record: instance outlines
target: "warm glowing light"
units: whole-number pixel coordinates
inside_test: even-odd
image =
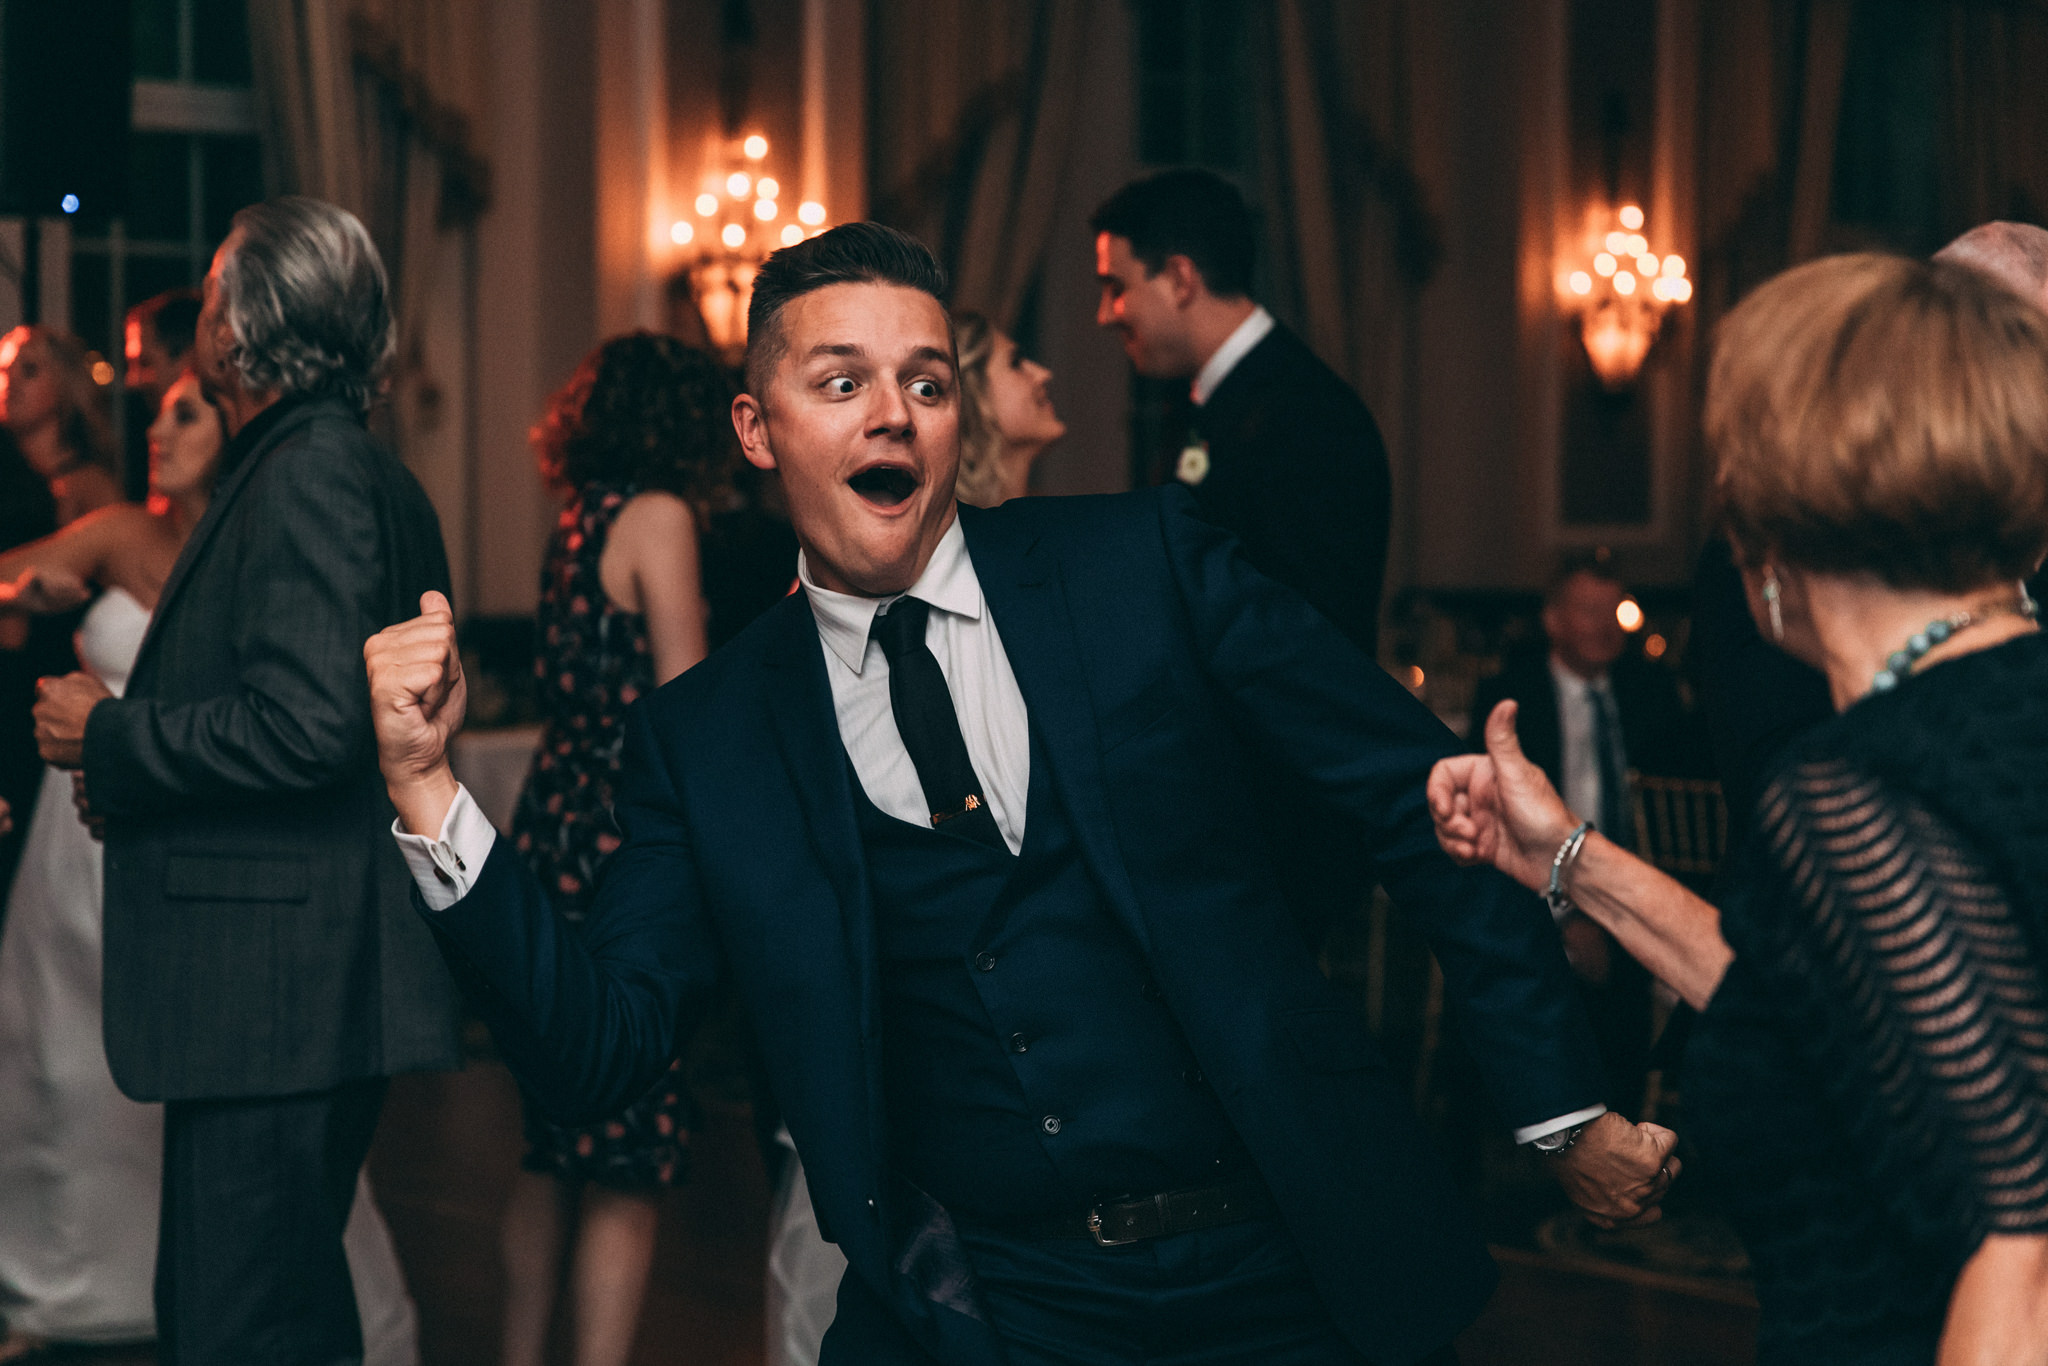
[[[783,246],[792,246],[804,239],[805,233],[803,227],[795,223],[784,225],[780,237]]]
[[[1645,638],[1643,644],[1644,654],[1651,659],[1661,659],[1667,651],[1668,643],[1662,635],[1653,633]]]
[[[1619,231],[1608,232],[1604,240],[1604,247],[1608,253],[1618,256],[1628,254],[1628,235]]]
[[[1684,277],[1686,269],[1686,264],[1682,257],[1676,254],[1665,256],[1662,263],[1661,272],[1665,277],[1672,278]]]
[[[1569,286],[1573,293],[1581,295],[1589,294],[1592,287],[1591,277],[1585,271],[1576,271],[1569,278]]]
[[[1646,279],[1651,279],[1657,276],[1660,263],[1654,254],[1645,253],[1636,258],[1635,268],[1638,273]]]
[[[1426,681],[1425,671],[1419,666],[1411,666],[1407,671],[1407,682],[1411,690],[1419,692],[1423,688]]]
[[[753,206],[753,212],[756,218],[764,222],[771,221],[777,217],[778,207],[774,201],[769,199],[758,199]]]
[[[721,239],[726,247],[736,250],[744,244],[747,236],[746,229],[738,223],[728,223],[721,232]]]
[[[1623,272],[1615,275],[1613,283],[1615,291],[1619,294],[1625,296],[1633,295],[1636,288],[1636,277],[1632,274]]]
[[[822,224],[827,216],[823,205],[814,201],[805,201],[798,207],[797,216],[804,225],[815,226]]]
[[[773,200],[779,196],[779,183],[771,177],[763,177],[755,183],[755,192],[759,198]]]
[[[1623,630],[1631,633],[1640,629],[1644,622],[1644,613],[1639,604],[1631,598],[1625,598],[1616,608],[1616,620]]]
[[[1619,212],[1618,217],[1624,228],[1631,232],[1639,231],[1643,226],[1645,219],[1643,211],[1639,206],[1632,204],[1622,206]]]
[[[1629,237],[1625,254],[1632,256],[1637,256],[1647,253],[1648,249],[1647,239],[1638,233]]]
[[[1650,282],[1651,295],[1658,300],[1668,302],[1671,296],[1670,291],[1670,281],[1660,277]]]
[[[1616,257],[1603,251],[1594,258],[1594,272],[1604,278],[1614,275],[1617,269]]]
[[[685,220],[676,220],[672,225],[670,232],[670,238],[675,245],[681,246],[688,245],[694,238],[694,227]]]
[[[1673,302],[1681,304],[1688,302],[1692,296],[1693,290],[1690,281],[1681,277],[1670,281],[1671,298]]]
[[[763,135],[755,134],[747,137],[743,143],[743,152],[748,159],[758,161],[766,157],[769,149],[768,141]]]
[[[91,368],[91,375],[95,384],[104,387],[112,384],[115,374],[113,366],[103,359],[93,361]]]
[[[729,196],[734,199],[743,199],[748,196],[752,187],[752,179],[745,172],[733,172],[726,181],[726,189]]]
[[[710,217],[718,211],[719,203],[717,196],[709,192],[699,194],[695,201],[696,212],[701,216]]]
[[[130,317],[126,323],[125,330],[124,353],[127,360],[131,363],[141,360],[143,349],[143,331],[140,319]]]

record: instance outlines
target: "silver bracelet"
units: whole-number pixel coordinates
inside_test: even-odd
[[[1560,917],[1576,908],[1563,887],[1564,876],[1577,859],[1589,834],[1595,827],[1592,821],[1583,821],[1561,845],[1553,858],[1549,882],[1544,897],[1554,917]]]

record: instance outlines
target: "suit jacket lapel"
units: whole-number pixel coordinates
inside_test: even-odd
[[[765,650],[767,673],[766,701],[785,768],[808,827],[812,848],[840,904],[847,962],[855,977],[864,1057],[867,1061],[872,1119],[879,1129],[881,1115],[877,1045],[879,1030],[879,985],[872,903],[864,851],[856,821],[851,782],[815,622],[801,591],[772,608],[776,637]]]
[[[1052,768],[1052,776],[1087,861],[1110,904],[1143,945],[1150,944],[1121,852],[1117,847],[1105,795],[1096,712],[1083,667],[1083,658],[1058,560],[1036,535],[1021,541],[998,522],[962,508],[962,525],[984,596]]]
[[[285,435],[299,426],[324,405],[315,402],[300,404],[297,411],[285,414],[273,429],[218,482],[209,499],[207,509],[191,531],[161,591],[131,673],[131,678],[149,662],[174,602],[232,506],[266,456]]]

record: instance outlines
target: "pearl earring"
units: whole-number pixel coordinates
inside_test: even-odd
[[[1774,642],[1783,643],[1784,629],[1781,604],[1782,588],[1774,569],[1767,568],[1762,589],[1762,596],[1766,605]]]

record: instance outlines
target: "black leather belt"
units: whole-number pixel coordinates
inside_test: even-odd
[[[1271,1196],[1261,1180],[1251,1178],[1212,1186],[1167,1192],[1096,1206],[1083,1214],[1049,1217],[1026,1224],[1024,1232],[1039,1238],[1088,1238],[1102,1246],[1119,1246],[1158,1237],[1273,1216],[1277,1213]]]

